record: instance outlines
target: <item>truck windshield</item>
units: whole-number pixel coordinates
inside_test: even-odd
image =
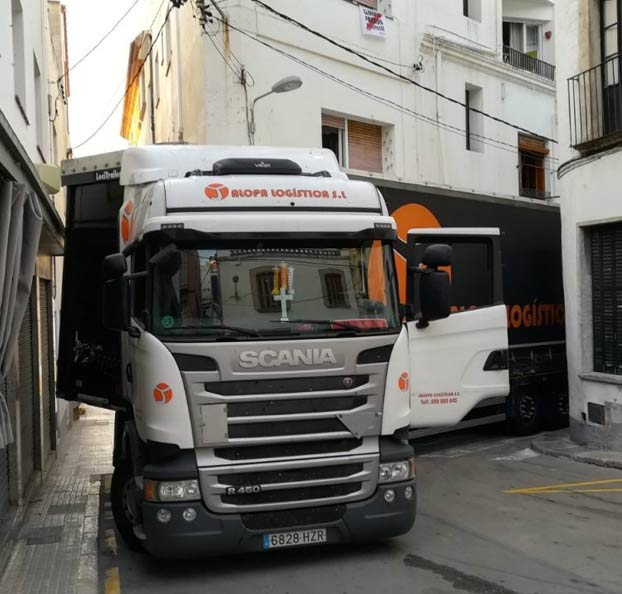
[[[174,266],[155,266],[153,275],[152,326],[154,333],[166,339],[247,340],[293,335],[298,337],[345,334],[371,334],[396,332],[400,325],[395,288],[394,262],[391,246],[381,241],[369,240],[355,245],[308,242],[287,243],[287,247],[269,247],[261,243],[239,249],[214,245],[178,246],[181,256]]]

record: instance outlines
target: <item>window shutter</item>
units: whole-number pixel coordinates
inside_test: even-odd
[[[592,298],[593,351],[594,371],[622,376],[622,224],[593,227],[591,234]]]
[[[340,117],[326,114],[322,114],[322,126],[332,127],[338,129],[345,129],[345,119]]]
[[[380,126],[354,121],[348,121],[348,167],[350,168],[373,172],[382,173],[382,129]]]
[[[539,138],[529,136],[519,135],[518,140],[518,146],[519,150],[534,153],[540,155],[546,155],[550,152],[546,147],[545,141]]]

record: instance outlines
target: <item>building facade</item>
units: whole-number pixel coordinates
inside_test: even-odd
[[[571,437],[577,441],[598,447],[621,449],[622,445],[622,207],[620,200],[620,169],[622,165],[622,3],[618,0],[569,0],[558,7],[557,53],[559,57],[558,97],[560,116],[560,164],[559,173],[562,211],[564,268],[570,398]]]
[[[0,285],[0,299],[3,327],[0,336],[0,387],[14,439],[5,440],[0,449],[0,520],[8,520],[16,506],[25,503],[54,458],[59,438],[67,424],[68,408],[57,411],[54,384],[55,303],[56,275],[55,257],[63,254],[63,222],[59,213],[64,211],[58,164],[65,155],[68,143],[66,100],[68,87],[64,8],[58,1],[28,0],[2,0],[0,5],[0,170],[3,214],[7,213],[6,202],[19,195],[23,196],[41,230],[31,234],[28,219],[14,208],[11,213],[10,227],[24,225],[22,235],[15,245],[21,246],[20,281],[23,308],[17,307],[10,297],[10,274],[5,274]],[[15,346],[13,357],[7,345],[11,342],[11,333],[7,330],[20,317],[22,321],[12,334]],[[27,261],[28,244],[34,237],[37,241],[33,249],[31,262]],[[0,237],[3,246],[10,245],[6,237]],[[63,420],[61,432],[57,424],[57,417]],[[0,522],[0,538],[6,525]],[[29,282],[22,277],[30,271]],[[3,427],[7,427],[7,418],[2,418]]]
[[[250,0],[235,0],[220,11],[218,3],[192,2],[172,11],[165,24],[166,10],[154,1],[150,19],[152,27],[138,36],[131,48],[128,70],[130,89],[125,101],[122,134],[133,144],[168,142],[318,146],[333,148],[346,171],[371,177],[514,198],[544,200],[556,195],[556,111],[553,25],[555,8],[550,0],[450,0],[442,2],[395,0],[323,0],[307,4],[273,0],[268,4],[327,37],[328,41],[305,31]],[[270,95],[253,104],[256,98],[269,91],[275,82],[292,74],[302,78],[303,86],[294,92]],[[359,52],[358,56],[336,46],[331,40]]]

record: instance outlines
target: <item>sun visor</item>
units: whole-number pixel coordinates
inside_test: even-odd
[[[349,181],[330,178],[313,178],[297,176],[245,176],[196,177],[168,180],[165,184],[167,214],[186,212],[241,210],[253,210],[304,211],[315,210],[354,211],[382,214],[382,207],[379,195],[374,186],[367,182]]]

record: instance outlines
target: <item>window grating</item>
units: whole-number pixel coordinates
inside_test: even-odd
[[[593,353],[594,371],[609,374],[622,375],[622,223],[592,227],[591,234],[592,301],[593,345]]]

